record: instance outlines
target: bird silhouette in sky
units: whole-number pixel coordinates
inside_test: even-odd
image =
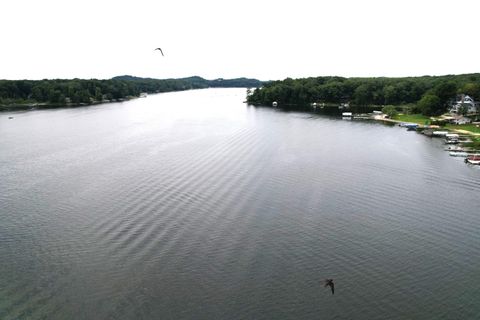
[[[330,286],[332,293],[333,296],[334,292],[334,286],[333,279],[327,279],[326,278],[324,287]]]
[[[161,48],[157,48],[154,50],[159,50],[161,52],[162,56],[164,56],[163,52]]]

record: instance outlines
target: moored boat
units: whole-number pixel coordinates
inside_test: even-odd
[[[456,134],[449,133],[445,135],[445,143],[448,144],[455,144],[459,143],[459,136],[460,135]]]
[[[466,163],[477,165],[480,165],[480,154],[476,154],[466,157],[465,162]]]
[[[450,156],[459,157],[468,157],[470,154],[466,152],[462,151],[450,151],[449,154]]]
[[[409,124],[405,126],[407,129],[407,131],[416,131],[419,126],[417,125],[419,124]]]
[[[433,131],[432,134],[433,136],[437,136],[444,137],[450,132],[447,131]]]
[[[445,151],[457,151],[461,152],[470,150],[469,148],[465,148],[460,146],[447,146],[449,147],[445,148]]]
[[[419,125],[416,123],[400,123],[399,125],[400,127],[404,127],[408,129],[406,130],[413,130],[417,129]]]

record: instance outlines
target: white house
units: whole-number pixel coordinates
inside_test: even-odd
[[[467,111],[467,113],[475,113],[477,112],[477,108],[474,100],[470,96],[462,94],[459,99],[455,102],[450,110],[450,113],[457,113],[461,112],[461,109],[465,107]]]

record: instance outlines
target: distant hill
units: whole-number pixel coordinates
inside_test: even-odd
[[[135,81],[152,80],[156,80],[158,79],[150,78],[145,78],[128,75],[123,75],[121,76],[117,76],[112,78],[112,80],[118,80]]]
[[[226,79],[220,78],[212,80],[208,80],[198,76],[194,76],[190,77],[174,79],[175,78],[163,79],[145,78],[137,77],[129,75],[123,75],[112,78],[112,80],[134,81],[153,84],[151,83],[159,82],[172,81],[183,84],[187,88],[210,88],[208,87],[217,88],[229,88],[233,87],[250,88],[256,88],[262,86],[263,82],[259,80],[255,79],[245,78]]]

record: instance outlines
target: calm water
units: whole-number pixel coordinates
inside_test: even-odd
[[[306,113],[291,113],[244,105],[245,89],[216,89],[154,95],[128,102],[83,108],[0,114],[0,319],[480,319],[480,168],[464,165],[463,160],[449,157],[441,141],[377,123],[344,121]],[[334,296],[321,285],[324,278],[335,278],[336,291]]]

